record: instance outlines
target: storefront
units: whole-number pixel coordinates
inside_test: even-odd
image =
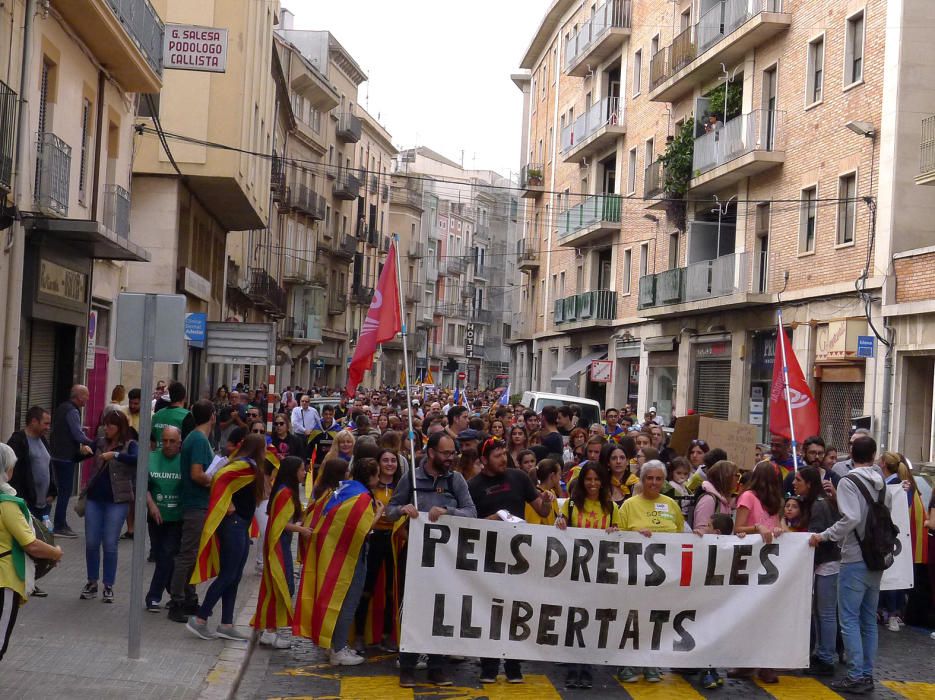
[[[644,348],[647,352],[648,401],[639,408],[644,412],[651,407],[655,407],[658,417],[666,424],[670,422],[674,413],[678,378],[678,343],[675,336],[664,336],[644,339]]]
[[[867,333],[867,324],[865,319],[848,319],[819,324],[816,329],[816,352],[814,370],[816,382],[816,398],[818,402],[821,435],[829,446],[842,450],[847,447],[850,429],[853,421],[864,415],[865,395],[865,359],[856,357],[857,337]]]
[[[750,386],[748,422],[758,428],[758,441],[763,444],[769,441],[769,400],[772,384],[776,347],[777,332],[773,329],[762,331],[753,331],[750,344],[752,351],[750,373]]]
[[[694,365],[691,406],[699,413],[723,420],[729,420],[731,376],[731,343],[729,339],[718,339],[713,342],[708,339],[699,341],[693,344],[693,353]]]
[[[616,359],[614,375],[614,407],[623,408],[628,404],[633,411],[637,409],[639,394],[640,348],[640,340],[629,340],[617,339],[615,355]]]

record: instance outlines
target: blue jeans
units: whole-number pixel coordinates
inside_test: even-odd
[[[817,657],[822,663],[834,664],[836,659],[836,643],[838,626],[837,621],[838,581],[839,573],[825,576],[819,575],[814,576],[814,597],[815,603],[813,617],[815,631]]]
[[[206,592],[198,612],[198,617],[207,620],[211,615],[216,604],[220,599],[222,605],[221,624],[226,625],[233,624],[237,591],[249,553],[249,523],[234,512],[224,518],[218,528],[220,568],[219,573]]]
[[[284,531],[281,536],[280,542],[283,553],[284,565],[284,572],[290,595],[294,597],[295,591],[294,563],[291,549],[292,541],[292,533],[288,531]]]
[[[847,656],[848,678],[855,680],[863,677],[872,678],[878,639],[876,616],[882,572],[870,572],[863,561],[849,563],[842,563],[839,578],[838,601],[839,615],[842,636]]]
[[[353,576],[340,610],[332,637],[332,649],[338,651],[347,646],[351,627],[354,621],[355,614],[362,595],[366,576],[367,544],[364,544],[360,552]]]
[[[52,459],[51,463],[57,491],[53,521],[55,531],[67,526],[67,513],[68,505],[74,486],[76,466],[74,462]]]
[[[169,586],[174,568],[174,561],[179,549],[181,541],[182,521],[166,522],[160,524],[150,521],[149,533],[151,538],[151,546],[155,561],[155,567],[146,599],[157,604],[162,600],[163,591],[170,593]]]
[[[88,581],[98,581],[100,572],[100,553],[103,548],[103,586],[113,586],[116,576],[118,557],[118,543],[122,527],[128,513],[128,504],[97,501],[87,498],[85,517],[86,560]]]

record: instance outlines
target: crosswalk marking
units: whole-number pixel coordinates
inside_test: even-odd
[[[889,689],[900,695],[908,700],[929,700],[935,696],[935,684],[931,683],[894,681],[883,681],[882,684]]]
[[[675,697],[686,700],[700,700],[705,697],[680,675],[673,673],[664,673],[660,682],[656,683],[648,683],[643,679],[636,683],[624,683],[618,680],[619,685],[624,688],[633,700],[669,700]]]
[[[362,677],[341,677],[340,697],[352,700],[376,699],[385,700],[413,700],[414,692],[412,688],[400,688],[398,676],[364,676]]]
[[[757,679],[756,684],[777,700],[836,700],[842,697],[816,679],[804,677],[784,675],[779,677],[779,683],[773,684],[765,684]]]
[[[495,684],[487,684],[483,686],[483,690],[479,695],[485,695],[491,700],[561,700],[561,696],[546,675],[537,675],[525,674],[525,682],[521,684],[508,684],[502,678]]]

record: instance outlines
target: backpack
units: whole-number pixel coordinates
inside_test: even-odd
[[[861,551],[864,562],[870,571],[883,571],[892,566],[899,545],[898,540],[899,529],[892,521],[890,512],[885,503],[886,488],[881,489],[878,498],[874,499],[861,479],[855,475],[849,474],[845,478],[855,484],[867,502],[868,511],[865,523],[864,537],[860,538],[855,532]]]

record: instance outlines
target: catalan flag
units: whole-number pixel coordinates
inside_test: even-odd
[[[255,477],[254,467],[247,461],[238,459],[221,468],[216,474],[212,482],[206,519],[202,531],[196,563],[190,582],[194,585],[216,577],[219,571],[219,546],[217,531],[230,506],[233,494],[254,481]]]
[[[296,514],[291,490],[285,487],[278,490],[272,500],[264,544],[264,563],[256,611],[250,625],[261,630],[292,626],[293,617],[291,595],[285,572],[285,556],[291,556],[291,552],[284,552],[281,539],[286,526]]]
[[[399,639],[398,620],[401,600],[399,596],[400,590],[399,584],[398,567],[408,535],[408,518],[402,518],[395,523],[390,531],[391,556],[383,561],[378,571],[371,596],[367,602],[367,612],[364,630],[364,643],[368,645],[381,644],[385,636],[398,645]],[[388,607],[391,612],[389,616],[392,621],[391,627],[386,626]]]
[[[311,524],[313,532],[305,557],[293,621],[293,633],[308,638],[323,648],[330,648],[335,625],[359,560],[364,543],[374,521],[374,500],[364,485],[354,481],[344,481],[321,508],[313,507],[312,516],[318,519]]]
[[[929,548],[927,540],[927,530],[924,524],[926,511],[925,507],[918,489],[914,488],[910,497],[910,524],[911,546],[914,564],[928,564],[929,556]]]

